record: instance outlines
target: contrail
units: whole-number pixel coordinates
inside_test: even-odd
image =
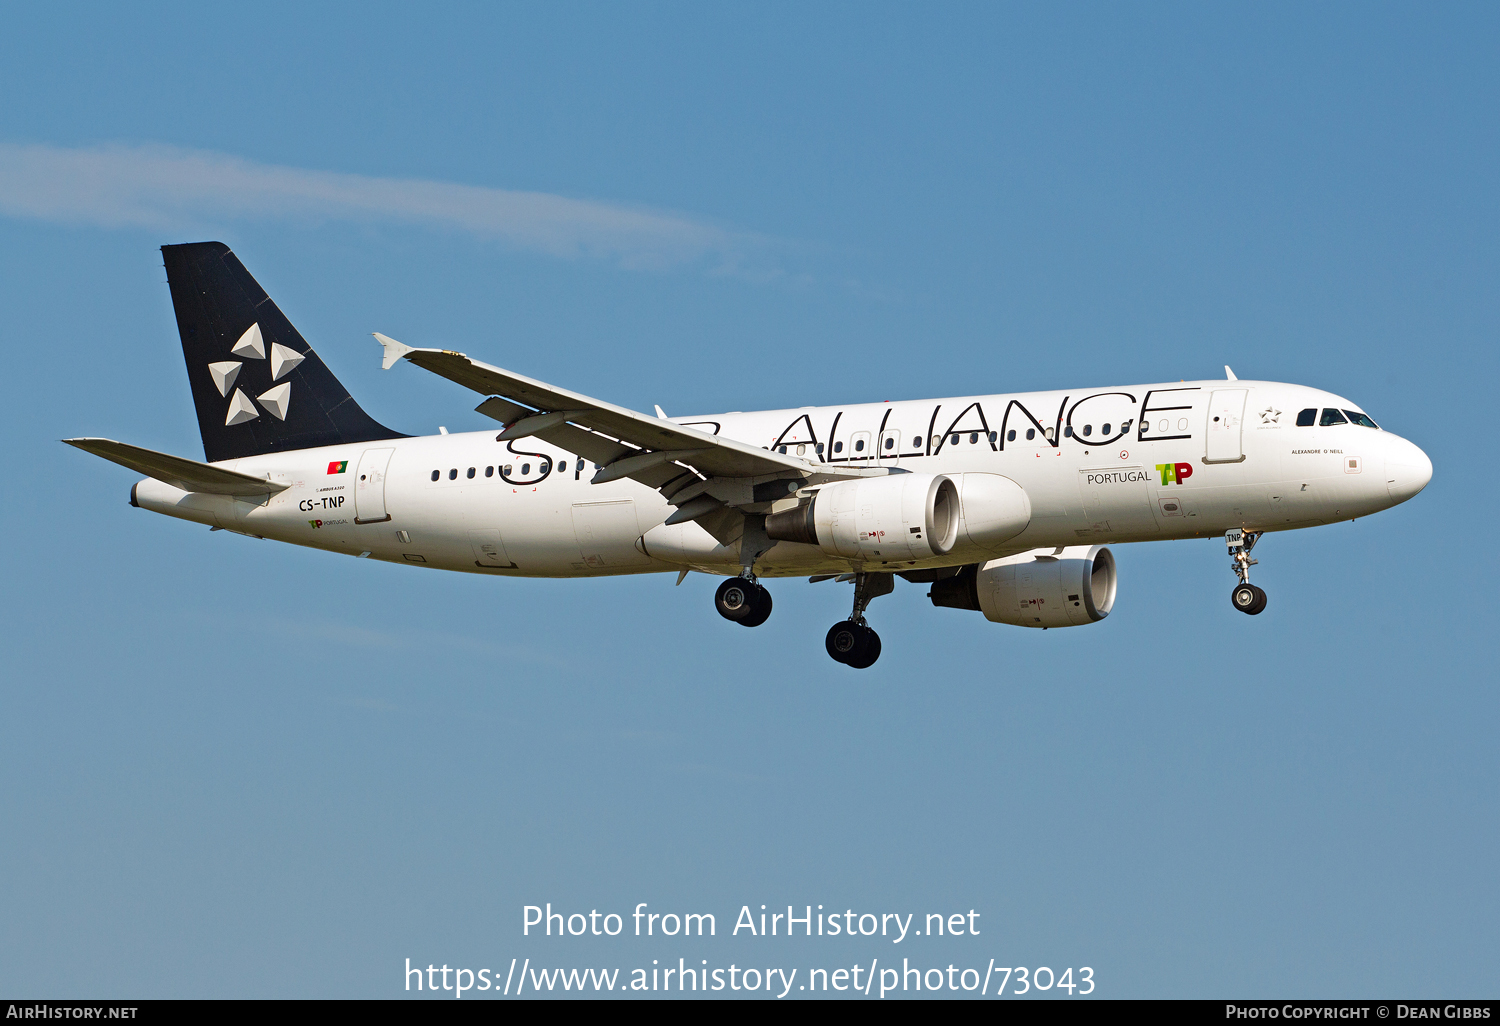
[[[304,222],[404,223],[464,232],[513,247],[558,257],[608,260],[630,269],[700,268],[705,271],[764,279],[783,276],[772,266],[768,250],[786,244],[751,233],[733,231],[681,214],[549,194],[416,179],[386,178],[264,164],[226,154],[156,145],[113,145],[73,148],[0,142],[0,214],[78,225],[165,230],[205,229],[232,220],[277,219]]]

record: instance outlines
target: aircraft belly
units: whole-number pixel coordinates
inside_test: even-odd
[[[512,573],[541,576],[566,576],[581,570],[582,562],[565,509],[551,496],[535,491],[522,493],[518,491],[505,494],[492,501],[489,495],[481,493],[464,505],[463,522],[468,531],[494,531],[502,534]]]

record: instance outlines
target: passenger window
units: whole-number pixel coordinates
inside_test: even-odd
[[[1064,437],[1073,437],[1073,430],[1071,425],[1064,427]]]
[[[913,444],[915,448],[921,448],[923,444],[923,436],[914,436],[913,440]]]
[[[815,452],[820,455],[824,452],[824,443],[815,443]]]
[[[1166,420],[1161,420],[1158,426],[1158,433],[1166,433],[1169,429],[1169,422]],[[1310,419],[1308,423],[1311,423]]]
[[[783,445],[777,450],[782,454],[787,454],[787,446]]]
[[[1351,423],[1361,426],[1372,428],[1378,428],[1374,421],[1366,415],[1357,411],[1349,410],[1344,410]]]
[[[997,442],[998,437],[998,432],[990,431],[987,436],[987,440],[991,443]]]
[[[888,437],[885,440],[884,445],[885,449],[889,450],[894,448],[895,442],[894,438]]]
[[[977,444],[979,436],[977,432],[970,434],[970,444]]]
[[[1086,437],[1091,435],[1092,431],[1092,425],[1087,425],[1087,423],[1084,427],[1083,434]]]
[[[1337,409],[1324,408],[1320,420],[1320,426],[1334,426],[1348,423],[1346,419]]]
[[[440,479],[440,470],[433,470],[431,475],[431,479],[434,483]]]
[[[1013,442],[1017,439],[1017,434],[1016,430],[1012,429],[1007,432],[1007,441]]]
[[[960,436],[956,434],[951,435],[949,440],[949,444],[955,445],[959,444]]]
[[[585,460],[579,459],[577,463],[576,470],[581,473],[585,467]]]
[[[833,450],[836,454],[843,450],[843,443],[840,441],[834,443]]]
[[[1109,423],[1105,423],[1102,427],[1102,433],[1108,436],[1111,427]]]
[[[476,475],[476,468],[470,467],[467,471],[466,475],[468,479],[473,479]]]
[[[796,451],[796,455],[800,456],[804,456],[806,451],[806,444],[799,444]]]
[[[1054,428],[1047,428],[1044,432],[1044,437],[1050,442],[1053,437]]]
[[[531,465],[529,464],[523,464],[521,472],[523,476],[529,475],[531,469]]]
[[[493,466],[487,466],[485,469],[485,474],[486,478],[493,477],[494,470]]]
[[[1314,426],[1318,412],[1316,408],[1308,408],[1300,411],[1297,416],[1296,422],[1297,426],[1301,427]]]
[[[856,440],[855,447],[856,452],[863,451],[865,445],[864,440]]]
[[[456,480],[458,472],[456,468],[451,468],[448,476],[450,480]]]
[[[508,476],[512,473],[513,469],[513,465],[507,465],[503,467],[501,472],[503,476]]]
[[[1035,429],[1028,428],[1026,432],[1026,439],[1029,441],[1034,440],[1035,436]]]

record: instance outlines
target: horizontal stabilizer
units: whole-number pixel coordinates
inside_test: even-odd
[[[78,438],[62,440],[68,444],[185,491],[236,496],[263,496],[281,492],[290,486],[211,465],[103,438]]]

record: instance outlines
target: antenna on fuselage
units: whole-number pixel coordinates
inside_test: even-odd
[[[1226,375],[1226,379],[1230,381],[1237,381],[1238,379],[1232,370],[1227,364],[1224,368]]]

